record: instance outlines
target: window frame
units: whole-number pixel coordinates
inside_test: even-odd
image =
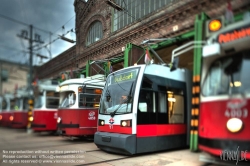
[[[87,32],[86,38],[85,41],[85,45],[88,46],[102,39],[104,34],[103,33],[103,26],[101,21],[97,20],[95,20],[95,21],[91,23]],[[95,39],[98,38],[97,40]]]

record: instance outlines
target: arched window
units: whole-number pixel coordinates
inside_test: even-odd
[[[102,23],[99,21],[94,21],[96,22],[92,23],[87,34],[86,42],[86,46],[87,46],[101,39],[103,36]]]

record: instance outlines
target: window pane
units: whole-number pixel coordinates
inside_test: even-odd
[[[60,107],[70,107],[74,105],[75,104],[76,96],[74,92],[75,91],[70,91],[66,92],[61,92],[61,94],[59,94],[63,97],[62,98],[60,102]]]
[[[99,104],[101,95],[97,94],[91,94],[85,93],[83,94],[79,94],[79,107],[86,107],[99,108]]]
[[[175,95],[174,93],[169,93],[168,99],[169,115],[169,122],[170,124],[179,123],[184,123],[184,100],[183,96],[179,95]]]
[[[116,0],[115,3],[116,3],[120,6],[126,10],[124,11],[118,11],[114,9],[113,12],[113,31],[114,31],[118,30],[135,21],[153,12],[158,9],[163,7],[167,5],[169,5],[174,1],[172,0]],[[181,1],[179,0],[175,0],[174,2]]]
[[[101,39],[102,39],[103,35],[102,27],[102,23],[99,21],[97,21],[93,23],[92,24],[89,29],[88,34],[86,38],[86,46],[87,46]]]
[[[2,69],[1,72],[1,77],[2,81],[8,81],[8,71],[4,69]]]

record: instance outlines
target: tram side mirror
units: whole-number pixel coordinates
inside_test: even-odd
[[[175,57],[174,60],[170,65],[170,71],[173,71],[177,69],[178,68],[179,58],[180,57]]]

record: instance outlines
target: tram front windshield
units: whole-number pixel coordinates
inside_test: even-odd
[[[54,91],[45,91],[44,93],[40,92],[40,93],[35,94],[35,106],[33,107],[38,108],[40,108],[44,106],[44,104],[46,108],[58,108],[59,102],[59,93],[55,93]],[[45,96],[44,94],[45,92]],[[46,102],[46,106],[45,104]]]
[[[2,100],[2,111],[6,111],[8,107],[8,103],[6,99],[4,97]]]
[[[220,95],[233,94],[239,94],[250,93],[250,79],[249,75],[250,67],[250,50],[242,52],[238,53],[237,53],[231,56],[227,56],[216,60],[212,63],[208,73],[205,80],[203,88],[203,95],[208,96]]]
[[[11,111],[15,110],[15,101],[16,100],[12,99],[10,101],[10,110],[13,110]]]
[[[74,105],[76,101],[76,93],[73,91],[67,91],[63,92],[60,92],[60,102],[59,107],[62,108],[68,108]]]
[[[43,104],[43,100],[44,98],[42,93],[36,96],[35,97],[35,103],[34,108],[41,108]]]
[[[21,109],[22,105],[22,99],[20,98],[16,98],[15,101],[14,110],[17,111]]]
[[[46,108],[58,108],[59,104],[59,94],[58,92],[50,91],[46,91]]]
[[[100,114],[108,114],[112,113],[117,114],[131,113],[132,109],[132,99],[134,90],[136,83],[137,76],[139,71],[139,68],[132,68],[134,69],[129,69],[117,72],[109,75],[107,79],[105,87],[103,91],[101,100],[100,105]]]

